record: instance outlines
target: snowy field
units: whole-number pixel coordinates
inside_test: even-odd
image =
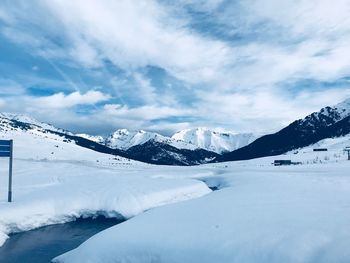
[[[4,242],[10,232],[23,231],[50,224],[66,222],[80,216],[92,216],[96,214],[130,218],[125,222],[95,235],[76,249],[57,258],[53,261],[66,263],[75,262],[93,263],[132,262],[241,262],[350,262],[350,163],[342,149],[349,144],[349,137],[321,141],[317,146],[309,147],[280,156],[247,161],[205,165],[193,167],[152,166],[93,152],[74,145],[54,140],[31,153],[23,146],[28,144],[18,141],[15,149],[18,154],[14,168],[14,202],[8,205],[7,200],[6,160],[0,160],[0,243]],[[303,164],[294,166],[276,167],[271,165],[274,159],[291,159]],[[313,147],[328,147],[328,152],[312,152]],[[220,188],[213,193],[207,186]],[[36,154],[35,158],[27,158]]]
[[[216,182],[225,188],[200,198],[151,210],[96,235],[76,249],[56,259],[56,262],[103,262],[107,263],[114,262],[280,262],[350,262],[350,176],[345,172],[350,166],[344,162],[341,166],[334,165],[287,168],[260,168],[250,169],[232,166],[226,168],[229,173],[222,173]]]
[[[92,216],[98,214],[128,218],[154,207],[202,196],[210,192],[205,183],[187,178],[176,178],[176,173],[184,168],[158,167],[100,153],[77,146],[73,143],[64,142],[60,136],[43,137],[41,133],[37,135],[15,131],[0,139],[15,138],[14,146],[13,203],[7,203],[8,159],[0,158],[0,246],[4,243],[10,233],[29,230],[46,225],[70,221],[81,216]],[[173,178],[161,178],[161,176],[174,174]],[[198,171],[194,176],[200,176],[206,171]]]

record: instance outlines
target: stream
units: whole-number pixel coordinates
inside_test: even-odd
[[[12,234],[10,237],[0,249],[0,263],[49,263],[53,258],[77,247],[89,238],[97,233],[124,221],[119,219],[111,218],[106,218],[102,216],[95,218],[79,218],[75,221],[62,224],[51,225],[28,231]]]

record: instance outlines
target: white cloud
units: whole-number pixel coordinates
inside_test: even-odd
[[[23,86],[16,82],[10,79],[0,77],[0,96],[15,96],[20,95],[25,93],[25,89]]]
[[[333,82],[350,75],[350,13],[349,0],[340,0],[335,2],[310,0],[290,1],[266,0],[246,0],[230,2],[218,0],[204,1],[180,1],[177,5],[193,8],[205,13],[219,25],[219,31],[230,38],[223,38],[205,29],[201,32],[191,27],[191,20],[197,20],[184,11],[179,18],[170,4],[164,6],[161,1],[132,0],[128,1],[97,0],[85,1],[52,0],[48,1],[34,1],[29,4],[12,5],[16,8],[7,8],[8,12],[0,11],[0,19],[4,20],[6,25],[1,32],[8,38],[36,49],[36,53],[49,59],[55,68],[55,59],[65,59],[84,67],[102,71],[110,63],[123,69],[137,84],[131,91],[124,88],[123,92],[135,94],[144,105],[137,107],[131,105],[119,98],[123,105],[106,105],[92,117],[95,123],[102,123],[102,118],[111,118],[114,126],[124,125],[135,128],[174,129],[190,125],[219,126],[226,129],[245,130],[264,130],[275,129],[324,106],[334,104],[350,95],[349,88],[325,88],[321,91],[312,87],[302,91],[297,86],[287,90],[284,84],[304,79]],[[91,91],[83,94],[64,72],[59,73],[76,92],[68,95],[60,93],[47,97],[27,99],[33,112],[47,108],[52,110],[69,108],[82,104],[95,104],[109,99],[107,87],[103,92]],[[191,103],[183,103],[177,99],[177,90],[170,94],[153,85],[149,76],[141,75],[139,69],[149,65],[165,69],[168,73],[181,80],[194,92]],[[191,125],[183,121],[173,124],[166,121],[153,124],[154,120],[181,116],[194,117]],[[113,86],[124,86],[125,80],[113,75],[110,80]],[[23,30],[23,24],[34,24],[33,30]],[[84,124],[89,121],[70,112],[72,118],[79,118]],[[241,42],[234,40],[236,36],[243,38]],[[61,46],[51,39],[60,39]],[[225,3],[225,10],[217,8]],[[27,12],[34,9],[36,13]]]
[[[175,117],[186,115],[192,113],[188,110],[174,108],[161,106],[149,105],[138,107],[130,108],[125,105],[112,104],[108,104],[104,106],[104,113],[112,117],[126,119],[130,119],[150,121],[164,118]]]
[[[151,124],[147,126],[147,130],[152,131],[160,132],[160,133],[168,136],[172,136],[175,132],[180,131],[186,129],[188,129],[192,127],[192,124],[188,122],[181,122],[173,123],[164,121],[156,124]]]
[[[350,19],[349,14],[350,8],[350,4],[348,0],[337,0],[335,3],[327,0],[309,0],[289,1],[267,0],[249,0],[247,1],[242,1],[242,3],[248,11],[255,15],[255,19],[266,20],[279,25],[289,31],[288,33],[293,33],[290,37],[301,36],[307,37],[314,36],[326,37],[324,35],[337,35],[338,31],[349,32],[349,27]]]
[[[342,101],[346,98],[350,97],[350,88],[341,88],[329,90],[315,91],[311,91],[305,90],[293,96],[289,94],[273,93],[269,91],[254,92],[248,93],[206,93],[200,92],[199,96],[203,99],[195,105],[198,110],[192,114],[199,117],[204,121],[197,123],[197,126],[206,125],[210,123],[216,127],[222,127],[228,130],[232,129],[239,132],[247,132],[251,131],[260,132],[267,132],[275,131],[299,118],[303,118],[313,112],[317,111],[326,106],[332,106]]]
[[[66,94],[60,92],[49,96],[38,96],[36,97],[23,94],[15,96],[3,96],[2,100],[4,103],[2,111],[3,110],[17,112],[25,112],[33,114],[41,113],[46,113],[51,115],[54,114],[60,115],[62,112],[62,110],[67,110],[67,113],[72,114],[68,112],[72,108],[79,105],[94,105],[98,103],[108,101],[110,98],[110,96],[102,93],[103,92],[91,90],[83,94],[78,92],[73,92],[66,95]],[[6,109],[4,106],[6,104]]]
[[[145,103],[149,104],[153,104],[155,103],[157,99],[156,88],[153,86],[152,85],[149,79],[147,79],[139,73],[135,73],[133,76],[136,82],[136,87],[137,93]]]
[[[206,2],[182,1],[181,5],[191,5],[201,11],[212,12],[212,17],[221,16],[220,21],[227,32],[247,33],[252,32],[259,36],[268,33],[265,39],[251,37],[247,44],[239,45],[218,39],[210,38],[189,28],[186,16],[175,18],[171,8],[156,1],[131,1],[91,0],[87,5],[85,1],[54,0],[47,2],[35,1],[38,12],[44,13],[44,18],[51,17],[49,27],[38,18],[30,18],[31,14],[28,10],[33,6],[23,4],[18,7],[26,17],[25,21],[32,20],[40,30],[54,35],[58,32],[52,33],[54,25],[60,29],[61,36],[66,38],[68,52],[63,52],[42,34],[33,36],[25,32],[7,28],[4,32],[9,37],[38,47],[42,55],[50,57],[59,56],[67,56],[86,67],[102,67],[104,60],[112,61],[115,65],[131,71],[143,66],[152,65],[164,68],[173,75],[190,83],[208,83],[219,87],[224,86],[231,88],[239,85],[247,88],[271,85],[292,77],[317,78],[331,80],[350,73],[348,65],[349,57],[350,33],[348,29],[350,25],[349,4],[347,0],[340,0],[335,4],[326,1],[298,1],[256,0],[240,1],[232,5],[233,15],[229,11],[217,13],[216,9],[223,1],[214,0]],[[241,16],[233,16],[240,12]]]
[[[100,66],[103,60],[108,60],[122,68],[130,70],[149,65],[154,65],[164,68],[176,76],[191,82],[201,80],[212,79],[215,72],[228,62],[229,48],[225,43],[204,37],[191,31],[186,28],[186,20],[173,17],[171,10],[165,8],[156,1],[137,0],[131,1],[91,0],[88,4],[82,0],[73,1],[63,0],[44,1],[35,1],[30,5],[18,5],[14,14],[21,18],[25,17],[24,21],[33,20],[37,32],[45,32],[52,36],[58,33],[51,33],[53,25],[47,26],[46,21],[41,21],[37,18],[31,19],[30,11],[33,5],[44,14],[43,18],[50,17],[50,24],[54,24],[60,31],[61,35],[68,39],[64,43],[69,43],[67,52],[60,51],[55,43],[44,37],[46,33],[34,36],[16,29],[22,20],[20,19],[13,21],[7,20],[11,27],[6,29],[6,35],[15,41],[24,43],[39,48],[38,52],[42,55],[50,58],[67,56],[86,66],[95,67]]]
[[[99,91],[89,91],[84,94],[78,92],[74,92],[67,95],[63,93],[59,93],[49,96],[40,97],[36,97],[26,98],[30,102],[27,104],[34,104],[34,107],[38,107],[46,109],[53,109],[70,108],[79,105],[93,105],[100,102],[107,101],[111,97]]]
[[[4,100],[0,98],[0,109],[5,107],[6,103],[5,100]]]

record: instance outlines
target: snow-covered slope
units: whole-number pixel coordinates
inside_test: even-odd
[[[314,127],[312,128],[316,129],[319,127],[325,126],[329,126],[350,116],[350,98],[332,107],[328,106],[323,108],[318,112],[313,113],[301,120],[299,120],[299,125],[301,126]]]
[[[77,137],[45,129],[36,125],[8,119],[0,116],[0,139],[14,139],[14,154],[15,158],[42,161],[42,160],[49,161],[62,161],[67,160],[74,161],[76,160],[90,162],[98,162],[109,163],[118,160],[125,162],[131,162],[130,160],[120,157],[104,154],[89,148],[80,146],[73,140]],[[45,123],[43,127],[48,127]],[[57,130],[61,129],[53,128]]]
[[[0,113],[0,118],[3,119],[12,120],[16,121],[33,125],[41,128],[44,129],[53,131],[63,133],[72,135],[73,134],[63,129],[59,128],[47,123],[41,122],[30,116],[23,114],[4,113]]]
[[[184,168],[188,171],[180,175],[186,177],[196,173],[197,169],[210,169],[214,174],[199,178],[219,190],[200,198],[154,209],[132,219],[108,229],[94,236],[77,248],[55,259],[54,262],[65,263],[75,263],[92,262],[96,263],[115,262],[145,263],[158,262],[170,262],[174,263],[193,262],[209,263],[213,262],[228,263],[255,262],[268,263],[297,263],[307,262],[311,263],[350,262],[349,246],[350,242],[350,178],[348,174],[350,164],[342,150],[349,142],[350,136],[322,140],[315,145],[282,155],[246,161],[232,162]],[[271,164],[274,158],[281,159],[290,158],[304,160],[302,165],[276,167]],[[313,152],[312,147],[327,147],[329,152]]]
[[[141,145],[153,139],[153,141],[170,145],[179,149],[183,149],[194,150],[198,148],[198,147],[192,144],[181,141],[164,136],[157,133],[140,130],[141,131],[130,131],[126,129],[119,129],[112,134],[105,140],[105,144],[109,147],[117,149],[127,150],[132,147],[137,145]]]
[[[125,153],[119,150],[115,150],[85,138],[77,136],[67,131],[55,127],[49,124],[39,122],[29,117],[20,118],[7,114],[0,114],[0,138],[7,139],[13,139],[15,148],[18,143],[28,144],[28,148],[23,148],[28,151],[25,155],[31,153],[31,159],[57,159],[57,157],[62,158],[69,159],[76,155],[79,160],[83,158],[78,156],[82,154],[104,153],[110,154],[112,158],[117,155],[126,157]],[[17,157],[19,157],[21,153],[17,153]],[[73,149],[71,150],[66,151],[66,149]]]
[[[341,117],[344,118],[350,115],[350,98],[348,99],[347,99],[340,103],[334,106],[334,107],[338,112]]]
[[[8,160],[0,158],[0,183],[0,246],[5,242],[9,233],[33,229],[41,226],[67,222],[81,216],[91,216],[99,214],[110,216],[128,218],[154,207],[198,197],[211,192],[203,182],[187,179],[157,179],[157,174],[171,174],[170,167],[163,168],[97,152],[61,140],[61,138],[49,135],[47,139],[38,134],[23,133],[19,131],[9,131],[4,138],[15,138],[13,182],[13,203],[7,203],[7,174]]]
[[[230,132],[219,132],[204,128],[197,128],[195,129],[189,129],[180,131],[176,133],[172,137],[173,139],[186,142],[190,144],[193,144],[200,148],[215,152],[220,154],[224,152],[232,151],[245,146],[257,139],[257,136],[251,133],[246,133],[238,134]]]
[[[327,115],[334,118],[337,122],[338,121],[347,117],[350,116],[350,98],[332,107],[327,107],[322,109],[321,112],[323,115]]]
[[[332,138],[328,138],[321,140],[316,143],[299,149],[293,150],[277,156],[269,156],[261,158],[244,161],[237,161],[237,163],[248,165],[246,166],[252,165],[269,166],[276,160],[281,159],[285,159],[305,165],[330,164],[334,164],[341,163],[347,160],[347,153],[343,150],[347,147],[350,147],[350,134],[344,136]],[[318,148],[327,149],[327,151],[314,151],[314,149],[320,149]]]

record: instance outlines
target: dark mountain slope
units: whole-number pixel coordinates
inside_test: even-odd
[[[252,143],[244,147],[221,156],[215,159],[216,162],[225,161],[229,161],[244,160],[268,156],[279,155],[287,152],[291,150],[307,146],[315,143],[323,139],[342,136],[350,133],[350,121],[349,100],[348,100],[334,107],[327,107],[318,112],[313,113],[305,118],[295,121],[285,128],[276,133],[264,136],[256,140]]]
[[[152,140],[150,140],[145,143],[141,145],[137,145],[129,148],[126,152],[129,156],[136,160],[154,164],[173,165],[195,165],[208,162],[215,158],[219,156],[219,155],[213,152],[207,151],[203,149],[190,150],[184,149],[179,149],[170,145]]]

